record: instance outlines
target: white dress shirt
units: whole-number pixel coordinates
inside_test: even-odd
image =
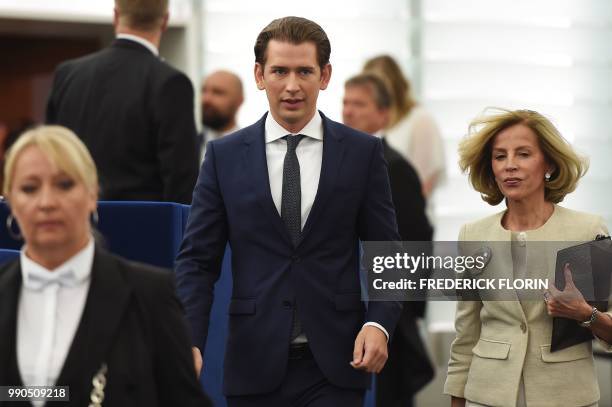
[[[273,200],[279,214],[281,214],[282,188],[284,159],[287,151],[287,143],[283,136],[300,134],[306,136],[301,140],[296,149],[296,153],[300,168],[301,202],[301,224],[303,229],[312,208],[318,188],[322,163],[323,149],[323,125],[321,115],[317,112],[304,128],[294,134],[288,131],[275,121],[271,113],[267,114],[265,125],[266,156],[270,187]],[[364,326],[368,325],[375,326],[384,332],[388,340],[389,334],[383,326],[375,322],[367,322]]]
[[[27,257],[24,247],[19,255],[23,282],[17,312],[17,358],[19,370],[25,386],[46,386],[55,384],[60,374],[81,318],[89,289],[91,272],[94,254],[94,241],[91,237],[87,246],[54,270],[48,270]],[[70,272],[74,278],[67,281],[54,281],[47,283],[39,283]],[[34,406],[41,406],[45,402],[34,402]]]
[[[122,33],[118,34],[117,34],[116,38],[119,39],[124,39],[133,41],[138,43],[144,46],[152,52],[155,56],[159,56],[159,51],[157,47],[153,44],[147,40],[141,37],[134,35]]]
[[[318,187],[322,163],[323,145],[323,128],[321,116],[317,112],[310,121],[303,129],[296,133],[289,132],[276,122],[270,113],[266,117],[265,128],[266,156],[270,187],[273,200],[279,214],[281,214],[282,187],[284,159],[287,151],[287,143],[283,136],[301,134],[305,136],[296,147],[296,153],[300,168],[301,202],[301,224],[303,229],[314,202]]]

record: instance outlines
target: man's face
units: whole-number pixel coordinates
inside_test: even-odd
[[[343,100],[343,121],[345,125],[369,134],[373,134],[385,127],[388,117],[388,109],[379,109],[376,103],[372,89],[366,85],[353,85],[345,88],[345,94]]]
[[[205,79],[201,89],[201,93],[202,123],[206,126],[215,130],[227,130],[226,127],[233,125],[236,114],[243,100],[241,89],[236,77],[229,73],[220,71],[212,74]]]
[[[265,89],[271,113],[276,121],[289,131],[296,132],[302,129],[312,118],[316,111],[316,106],[319,90],[324,90],[328,85],[331,75],[331,64],[327,65],[321,70],[318,64],[316,46],[311,42],[305,42],[297,45],[272,39],[268,44],[266,53],[267,57],[264,66],[256,62],[255,69],[255,79],[260,90]]]

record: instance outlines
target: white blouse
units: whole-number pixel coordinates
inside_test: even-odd
[[[424,182],[432,176],[437,174],[438,178],[437,185],[445,178],[445,157],[443,140],[439,128],[431,115],[422,107],[416,105],[407,116],[403,118],[391,128],[386,131],[386,140],[388,144],[402,154],[402,156],[412,164],[417,172],[421,181]]]
[[[89,289],[91,272],[94,254],[94,241],[91,237],[86,247],[54,270],[48,270],[27,257],[24,247],[21,252],[20,261],[23,282],[19,299],[17,321],[17,362],[24,386],[47,386],[55,384],[60,374],[81,318]],[[34,406],[41,406],[45,402],[34,402]]]

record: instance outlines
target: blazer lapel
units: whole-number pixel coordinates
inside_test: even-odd
[[[323,152],[321,170],[318,188],[312,208],[304,226],[302,236],[302,242],[304,241],[315,223],[317,218],[325,206],[327,200],[331,197],[335,187],[338,173],[342,163],[345,150],[345,145],[343,142],[344,135],[331,129],[330,122],[320,111],[323,124]]]
[[[100,249],[96,248],[93,262],[90,287],[82,317],[62,370],[56,385],[69,385],[77,383],[84,383],[85,389],[90,384],[93,376],[107,359],[109,350],[113,343],[131,295],[131,290],[127,287],[118,263],[112,256]]]
[[[21,273],[19,260],[15,260],[8,265],[0,269],[0,374],[0,383],[21,386],[22,382],[17,363],[17,350],[16,346],[17,328],[17,310],[21,286]]]
[[[271,193],[266,155],[265,136],[265,127],[266,113],[253,127],[249,133],[244,138],[245,147],[244,152],[246,166],[249,170],[251,178],[251,186],[255,193],[257,201],[260,205],[272,224],[287,242],[291,242],[290,236],[275,206]]]

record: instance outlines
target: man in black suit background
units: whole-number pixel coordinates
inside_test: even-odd
[[[433,230],[425,213],[425,202],[417,173],[410,163],[384,141],[384,130],[389,120],[391,101],[391,96],[383,80],[374,74],[365,73],[353,77],[345,82],[345,93],[343,101],[343,120],[344,124],[377,137],[382,137],[384,159],[387,161],[393,203],[395,208],[399,233],[403,241],[413,241],[426,242],[432,239]],[[405,302],[395,334],[389,345],[389,357],[386,365],[377,377],[376,401],[379,407],[410,407],[415,393],[433,377],[433,369],[418,332],[417,319],[424,316],[425,302]]]
[[[187,76],[162,61],[158,55],[159,44],[168,22],[168,0],[115,0],[114,25],[117,38],[110,46],[96,53],[63,63],[57,68],[47,108],[47,122],[66,126],[81,137],[92,154],[100,173],[100,197],[105,200],[145,200],[190,203],[198,171],[198,158],[193,99],[194,95],[192,84]]]

